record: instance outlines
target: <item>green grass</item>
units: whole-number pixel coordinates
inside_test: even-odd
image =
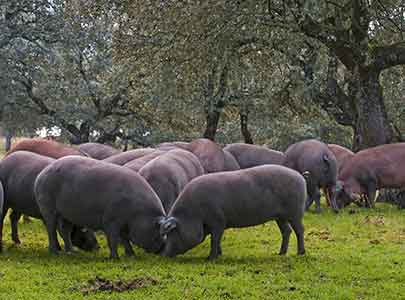
[[[355,208],[356,212],[351,214],[348,209],[337,215],[324,209],[320,216],[310,212],[305,215],[305,238],[307,254],[301,257],[296,256],[296,238],[292,235],[288,256],[281,257],[277,255],[280,244],[280,235],[276,224],[272,222],[256,227],[226,231],[223,240],[223,256],[213,262],[206,262],[209,251],[209,240],[182,256],[172,259],[147,254],[135,246],[136,258],[125,258],[120,248],[121,257],[119,261],[108,261],[108,251],[104,237],[100,234],[102,249],[97,253],[80,252],[69,255],[52,256],[48,254],[46,232],[40,221],[20,225],[21,246],[13,246],[10,237],[10,228],[7,220],[3,236],[5,246],[4,253],[0,255],[0,299],[166,299],[372,299],[405,299],[405,213],[391,206],[378,204],[376,210],[364,210]],[[82,286],[97,276],[112,280],[151,277],[157,280],[157,284],[125,292],[100,292],[83,295]]]

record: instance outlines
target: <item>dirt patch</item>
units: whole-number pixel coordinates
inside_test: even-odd
[[[151,277],[141,277],[129,280],[124,280],[120,279],[115,281],[96,276],[95,278],[87,281],[87,284],[78,288],[72,288],[71,291],[80,291],[83,295],[87,295],[91,293],[96,293],[101,291],[103,292],[107,291],[108,292],[123,292],[136,289],[148,287],[149,286],[158,284],[157,280]]]
[[[317,231],[313,230],[309,232],[308,231],[308,236],[312,236],[316,237],[321,240],[333,241],[333,239],[329,230],[325,229],[326,230],[321,230]]]
[[[385,225],[385,221],[384,216],[366,216],[363,221],[363,223],[368,224],[373,224],[379,226],[383,226]]]

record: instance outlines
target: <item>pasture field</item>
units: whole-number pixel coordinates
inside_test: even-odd
[[[29,224],[20,223],[21,246],[13,246],[10,237],[10,227],[7,218],[4,233],[4,253],[0,254],[0,299],[116,299],[272,299],[405,299],[405,212],[385,204],[378,204],[375,211],[350,207],[337,215],[325,209],[320,216],[309,211],[305,217],[305,238],[307,254],[301,257],[296,256],[296,239],[292,233],[288,256],[281,257],[277,255],[280,244],[280,234],[274,221],[255,227],[226,231],[223,240],[223,256],[213,262],[206,261],[209,251],[209,239],[199,246],[186,254],[173,259],[155,256],[135,247],[136,258],[123,257],[123,248],[120,249],[121,260],[109,261],[105,238],[102,234],[98,235],[102,248],[98,253],[79,252],[67,255],[52,256],[48,254],[46,232],[41,222],[36,220]]]

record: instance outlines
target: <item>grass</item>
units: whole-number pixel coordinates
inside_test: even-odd
[[[388,205],[378,204],[376,210],[348,209],[337,215],[325,209],[321,215],[308,212],[304,221],[306,229],[305,238],[307,254],[301,258],[296,255],[296,238],[292,235],[288,256],[281,257],[277,255],[280,244],[280,234],[274,222],[250,228],[226,231],[223,240],[223,256],[213,262],[206,262],[209,251],[209,240],[182,256],[172,259],[148,254],[135,246],[136,258],[125,258],[120,248],[121,257],[119,261],[108,261],[108,250],[103,235],[98,236],[103,248],[97,253],[80,252],[69,255],[52,256],[48,254],[45,228],[40,221],[20,225],[21,246],[14,246],[11,241],[8,219],[4,229],[5,251],[0,256],[0,299],[166,299],[372,299],[405,299],[405,223],[404,212]],[[97,276],[110,280],[155,279],[154,284],[124,292],[96,292],[84,293],[89,290],[83,287]]]

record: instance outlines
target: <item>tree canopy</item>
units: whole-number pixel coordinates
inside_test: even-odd
[[[21,1],[3,1],[0,5],[0,64],[2,68],[0,98],[2,104],[1,119],[3,126],[24,134],[40,127],[58,126],[70,141],[76,143],[92,140],[103,142],[130,141],[135,144],[146,145],[168,140],[186,140],[203,136],[225,143],[235,142],[264,143],[281,150],[296,140],[313,137],[359,149],[379,144],[401,140],[405,127],[402,95],[405,57],[404,30],[404,2],[397,0],[366,1],[362,0],[332,1],[295,0],[241,1],[218,0],[202,1],[143,1],[25,0]]]

